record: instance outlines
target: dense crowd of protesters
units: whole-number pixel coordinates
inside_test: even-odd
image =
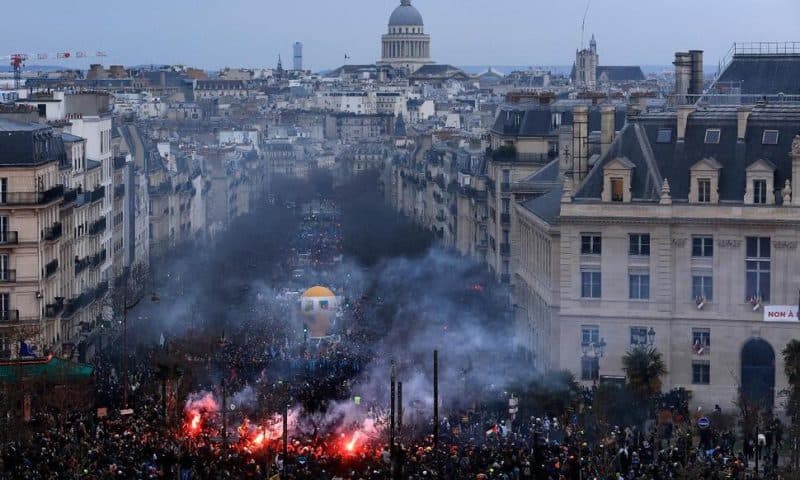
[[[326,428],[313,422],[314,415],[326,411],[332,402],[350,401],[354,384],[373,357],[371,333],[348,328],[334,341],[314,341],[293,330],[285,320],[292,314],[293,302],[268,299],[254,310],[260,313],[228,327],[219,337],[209,339],[207,332],[165,339],[163,343],[123,352],[113,348],[94,357],[96,409],[65,414],[54,410],[34,411],[28,424],[5,434],[0,477],[28,479],[183,479],[268,478],[279,473],[296,480],[364,479],[368,480],[401,479],[605,479],[742,478],[752,474],[758,457],[761,479],[776,474],[783,437],[782,425],[772,420],[760,435],[739,439],[733,428],[700,430],[684,399],[665,396],[661,411],[669,412],[669,421],[651,420],[642,425],[617,426],[604,424],[592,413],[594,390],[576,391],[570,408],[516,417],[477,399],[471,407],[444,412],[437,430],[430,421],[410,422],[397,430],[396,445],[389,446],[385,412],[367,400],[361,410],[373,412],[377,425],[357,441],[349,437],[361,427],[354,424]],[[315,262],[330,262],[342,242],[331,204],[307,212],[294,246],[297,256],[310,251]],[[284,457],[282,438],[273,436],[256,448],[239,425],[275,417],[288,403],[311,419],[290,429]],[[176,382],[181,399],[191,392],[209,392],[222,403],[216,412],[210,412],[200,433],[188,435],[182,400],[170,404],[165,393],[167,382]],[[362,322],[367,298],[345,302],[343,318]],[[180,365],[180,374],[166,380],[158,366],[170,361]],[[494,400],[506,401],[501,391]]]

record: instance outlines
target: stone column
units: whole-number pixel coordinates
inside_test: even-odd
[[[792,198],[792,205],[796,206],[800,206],[800,134],[794,137],[792,144],[791,156],[792,160],[792,169],[791,188],[793,189]]]

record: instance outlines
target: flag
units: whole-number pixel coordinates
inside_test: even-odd
[[[30,348],[30,347],[25,341],[22,340],[20,341],[19,356],[24,357],[28,357],[35,356]]]

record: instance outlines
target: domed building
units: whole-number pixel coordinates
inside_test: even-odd
[[[411,0],[401,0],[401,4],[393,12],[390,17],[388,27],[388,33],[382,36],[382,57],[377,65],[386,65],[412,73],[425,65],[433,63],[430,58],[430,36],[424,33],[424,25],[422,17],[418,10],[411,4]]]

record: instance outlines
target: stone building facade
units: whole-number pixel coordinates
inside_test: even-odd
[[[732,410],[741,384],[744,396],[768,407],[780,407],[779,393],[786,385],[779,353],[797,330],[798,289],[800,285],[800,209],[792,184],[800,175],[800,107],[758,105],[749,107],[683,107],[674,112],[633,115],[586,175],[543,170],[534,180],[550,185],[548,192],[517,206],[515,292],[523,324],[532,330],[534,351],[546,359],[539,364],[546,369],[569,369],[587,384],[624,378],[621,359],[632,348],[653,346],[662,352],[669,372],[663,380],[665,389],[683,387],[691,391],[695,404]],[[547,351],[546,344],[559,345],[560,351]]]

